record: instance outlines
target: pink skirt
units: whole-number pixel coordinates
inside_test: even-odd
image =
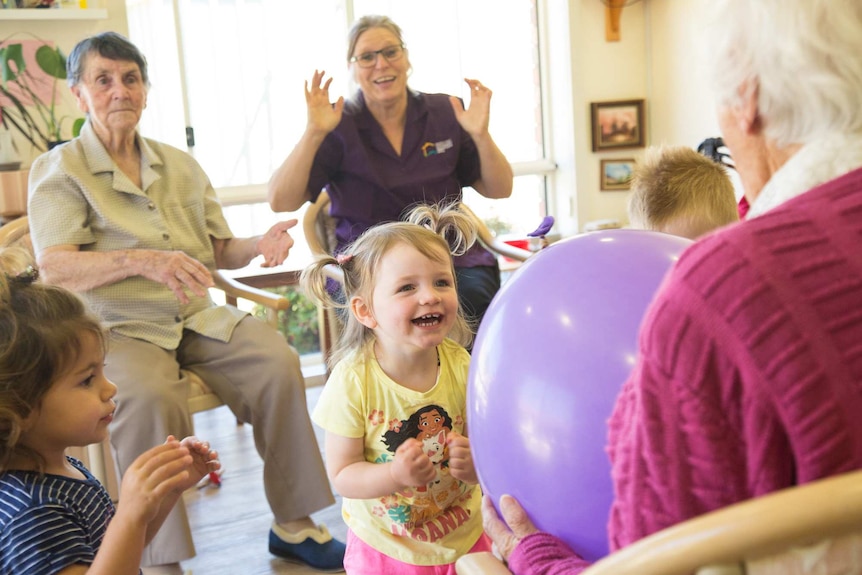
[[[344,564],[345,572],[350,575],[456,575],[454,563],[438,565],[415,565],[399,561],[380,552],[365,543],[349,530],[347,540]],[[468,553],[491,551],[492,543],[484,532]]]

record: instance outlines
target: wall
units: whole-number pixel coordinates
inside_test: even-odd
[[[705,63],[709,47],[704,44],[703,26],[708,6],[706,0],[646,0],[649,19],[650,62],[647,70],[650,96],[653,102],[652,111],[653,126],[651,143],[696,146],[706,138],[720,135],[710,87],[709,71]]]
[[[108,18],[103,20],[7,20],[3,18],[3,11],[0,11],[0,39],[35,37],[39,39],[53,41],[67,55],[77,42],[90,35],[104,31],[111,30],[128,35],[125,0],[91,0],[90,6],[105,8],[108,13]],[[62,107],[70,117],[78,117],[82,114],[78,110],[73,97],[65,86],[61,86],[59,90],[62,98]],[[22,138],[16,136],[16,142],[25,167],[40,153]],[[71,122],[66,122],[63,129],[70,129]]]
[[[646,144],[665,144],[694,146],[707,137],[718,135],[717,123],[702,61],[703,46],[698,43],[708,0],[644,0],[623,9],[621,20],[621,41],[608,43],[605,39],[605,7],[601,0],[569,0],[569,35],[571,43],[572,104],[573,108],[576,205],[571,210],[574,219],[563,226],[565,234],[580,230],[589,221],[610,218],[626,223],[626,192],[600,192],[600,159],[642,157],[643,149],[591,152],[590,102],[622,100],[645,98]],[[565,215],[565,196],[571,196],[570,190],[560,190],[557,207]],[[565,166],[564,157],[557,153],[558,165]]]
[[[644,2],[624,8],[620,18],[621,40],[609,43],[605,38],[605,6],[600,0],[582,0],[579,20],[582,24],[577,34],[573,36],[580,62],[576,72],[583,80],[583,92],[575,97],[582,123],[577,148],[579,193],[578,200],[580,229],[587,222],[597,219],[612,218],[624,221],[626,193],[622,192],[600,192],[600,159],[633,157],[638,150],[592,151],[590,102],[646,98],[646,133],[648,138],[651,130],[648,115],[652,102],[647,93],[645,35]]]

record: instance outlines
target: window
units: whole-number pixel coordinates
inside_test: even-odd
[[[413,68],[409,86],[420,91],[451,93],[469,100],[463,77],[477,78],[493,90],[490,133],[516,169],[515,190],[510,200],[488,200],[467,189],[466,200],[483,217],[498,223],[497,231],[522,234],[533,230],[548,210],[547,174],[554,170],[546,154],[537,0],[440,0],[432,6],[413,0],[315,0],[311,2],[288,2],[284,0],[127,0],[130,36],[149,58],[152,84],[148,108],[140,125],[143,134],[184,148],[186,144],[185,125],[194,127],[194,145],[190,150],[204,168],[226,205],[265,201],[264,186],[274,169],[284,160],[304,130],[306,118],[303,84],[319,68],[333,78],[330,94],[348,96],[346,36],[354,17],[372,13],[387,14],[401,26]]]

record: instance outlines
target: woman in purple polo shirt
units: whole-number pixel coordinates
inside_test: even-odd
[[[351,29],[348,39],[348,64],[359,90],[352,99],[331,104],[328,91],[332,78],[324,80],[324,71],[315,71],[311,84],[305,83],[309,123],[295,148],[270,179],[268,191],[270,205],[275,212],[298,210],[305,201],[315,201],[321,190],[326,189],[331,199],[331,214],[336,220],[337,253],[375,223],[398,220],[414,204],[461,201],[463,186],[471,186],[488,199],[510,197],[514,180],[510,165],[488,132],[491,91],[476,80],[466,79],[472,93],[469,107],[465,110],[460,99],[448,95],[419,93],[406,86],[411,64],[400,28],[387,16],[363,16]],[[501,284],[496,258],[477,243],[455,262],[459,296],[466,315],[478,323]]]

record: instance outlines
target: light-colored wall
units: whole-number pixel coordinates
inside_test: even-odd
[[[4,19],[3,11],[0,11],[0,39],[18,38],[22,39],[33,38],[52,41],[67,55],[77,42],[93,34],[110,30],[128,35],[125,0],[90,0],[90,6],[105,8],[108,15],[107,19],[93,20],[12,20]],[[71,117],[78,117],[82,115],[79,111],[67,87],[63,85],[58,89],[65,114]],[[24,166],[28,165],[39,152],[31,147],[23,138],[15,137]],[[65,122],[63,130],[70,130],[72,122]]]
[[[652,109],[653,127],[650,143],[696,146],[706,138],[720,135],[712,97],[707,59],[709,48],[705,43],[703,27],[707,14],[708,0],[646,0],[645,4],[649,14],[648,22],[651,54],[648,71],[649,96],[653,103]]]
[[[590,220],[615,219],[626,223],[626,192],[600,192],[600,161],[604,159],[642,157],[643,148],[596,152],[591,149],[590,102],[645,98],[646,143],[695,146],[705,138],[719,135],[702,57],[701,28],[708,0],[644,0],[623,9],[620,22],[621,40],[616,42],[605,41],[605,8],[602,0],[568,0],[572,63],[572,92],[574,127],[575,186],[577,190],[576,223],[579,230]],[[575,221],[564,225],[564,233],[574,233]]]

